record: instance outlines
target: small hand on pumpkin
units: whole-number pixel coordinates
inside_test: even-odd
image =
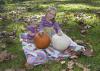
[[[41,35],[43,35],[44,32],[42,31],[38,33]]]
[[[56,33],[60,36],[62,36],[62,33],[60,32]]]

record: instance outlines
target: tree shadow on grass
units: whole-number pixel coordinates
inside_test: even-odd
[[[56,2],[55,3],[59,2],[57,3],[64,4],[70,4],[68,3],[75,4],[84,4],[96,7],[100,7],[100,0],[90,1],[92,0],[69,0],[65,1],[56,1],[52,2],[52,3]]]

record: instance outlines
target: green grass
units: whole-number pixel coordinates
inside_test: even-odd
[[[78,58],[79,62],[83,63],[84,64],[90,65],[91,71],[95,71],[100,68],[100,43],[99,45],[100,41],[100,18],[97,18],[94,12],[94,11],[98,10],[96,11],[100,10],[100,1],[98,0],[94,0],[96,1],[92,0],[91,1],[89,0],[86,1],[82,0],[64,0],[60,2],[61,1],[56,1],[44,3],[39,0],[35,0],[38,2],[38,6],[37,7],[35,3],[34,5],[34,1],[27,1],[16,3],[9,4],[5,5],[6,9],[8,9],[8,11],[7,12],[12,10],[16,10],[17,7],[26,7],[28,6],[32,8],[36,8],[36,10],[34,10],[31,12],[25,12],[20,15],[19,16],[19,17],[24,16],[30,16],[34,15],[43,14],[43,9],[45,9],[49,6],[56,6],[58,10],[57,17],[57,21],[61,23],[62,23],[64,15],[65,12],[69,12],[72,14],[70,15],[69,16],[69,20],[67,20],[63,27],[61,28],[63,29],[67,29],[67,28],[71,31],[69,32],[64,32],[71,37],[75,37],[75,39],[80,39],[85,41],[91,43],[92,47],[95,51],[95,55],[94,57],[90,57],[80,56],[82,57]],[[0,69],[15,68],[19,68],[23,67],[23,63],[25,62],[25,58],[24,53],[22,49],[21,42],[20,44],[19,39],[18,36],[14,44],[8,44],[7,48],[6,49],[10,52],[17,55],[17,58],[13,60],[8,61],[0,63]],[[82,37],[79,32],[78,28],[77,23],[76,24],[73,14],[76,12],[83,12],[87,14],[88,15],[92,16],[93,18],[88,21],[88,24],[92,24],[94,27],[89,30],[88,34],[84,35],[87,37]],[[28,71],[45,71],[47,69],[49,71],[60,71],[64,68],[66,68],[66,65],[61,65],[60,63],[52,61],[49,61],[49,62],[43,65],[41,65],[34,67],[34,69]],[[10,23],[6,22],[10,25],[8,25],[11,30],[13,29],[17,29],[17,35],[23,31],[21,31],[23,28],[24,24],[22,23],[8,22]],[[74,67],[74,71],[83,71],[80,68]],[[0,21],[0,25],[1,25],[5,22]],[[1,14],[8,14],[6,13],[0,13]],[[45,0],[43,1],[47,2]]]

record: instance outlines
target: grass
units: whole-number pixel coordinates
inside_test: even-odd
[[[20,15],[21,16],[31,16],[36,14],[39,15],[37,14],[41,14],[45,11],[42,10],[45,9],[49,6],[56,6],[58,9],[57,20],[58,22],[62,22],[63,21],[63,17],[65,12],[70,12],[73,16],[73,13],[78,12],[83,12],[93,17],[94,18],[90,19],[89,24],[90,24],[94,25],[94,27],[90,29],[88,34],[85,35],[85,37],[82,37],[79,32],[77,25],[77,24],[73,18],[75,17],[72,16],[70,17],[68,21],[66,21],[66,22],[62,28],[63,29],[69,28],[68,29],[72,31],[68,32],[64,32],[71,37],[75,37],[75,39],[80,39],[85,41],[91,43],[92,46],[95,51],[95,56],[93,57],[88,57],[82,56],[78,59],[79,61],[80,62],[84,64],[90,65],[91,71],[97,71],[95,70],[100,69],[100,43],[99,45],[100,41],[100,19],[96,17],[95,13],[93,12],[96,11],[100,10],[100,1],[98,0],[94,0],[96,1],[92,0],[91,1],[89,0],[85,1],[81,0],[65,0],[64,2],[64,0],[60,2],[61,1],[56,1],[44,3],[39,0],[38,1],[38,6],[33,5],[34,1],[28,1],[16,3],[8,4],[4,7],[9,10],[7,12],[12,10],[16,10],[17,7],[26,7],[28,6],[32,8],[36,8],[36,10],[32,10],[32,12],[26,12]],[[19,42],[19,38],[17,38],[15,42],[16,43],[10,44],[9,43],[6,49],[12,53],[17,55],[17,58],[13,60],[8,61],[0,63],[0,69],[15,68],[19,68],[23,67],[23,62],[25,61],[25,57],[23,52],[22,49],[21,43]],[[43,65],[36,66],[34,69],[28,71],[45,71],[46,69],[50,71],[60,71],[64,68],[66,68],[66,65],[61,65],[60,63],[52,61],[49,62]],[[24,24],[20,23],[10,22],[9,28],[10,27],[12,29],[17,29],[17,34],[21,33],[21,29],[23,28]],[[74,67],[74,71],[83,71],[80,68]],[[1,14],[7,14],[5,13],[0,13]],[[0,26],[2,23],[3,22],[0,22]],[[43,1],[47,2],[45,0]],[[96,23],[98,25],[95,25]]]

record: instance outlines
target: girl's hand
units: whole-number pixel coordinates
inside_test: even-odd
[[[60,32],[56,33],[60,36],[62,36],[62,33]]]

